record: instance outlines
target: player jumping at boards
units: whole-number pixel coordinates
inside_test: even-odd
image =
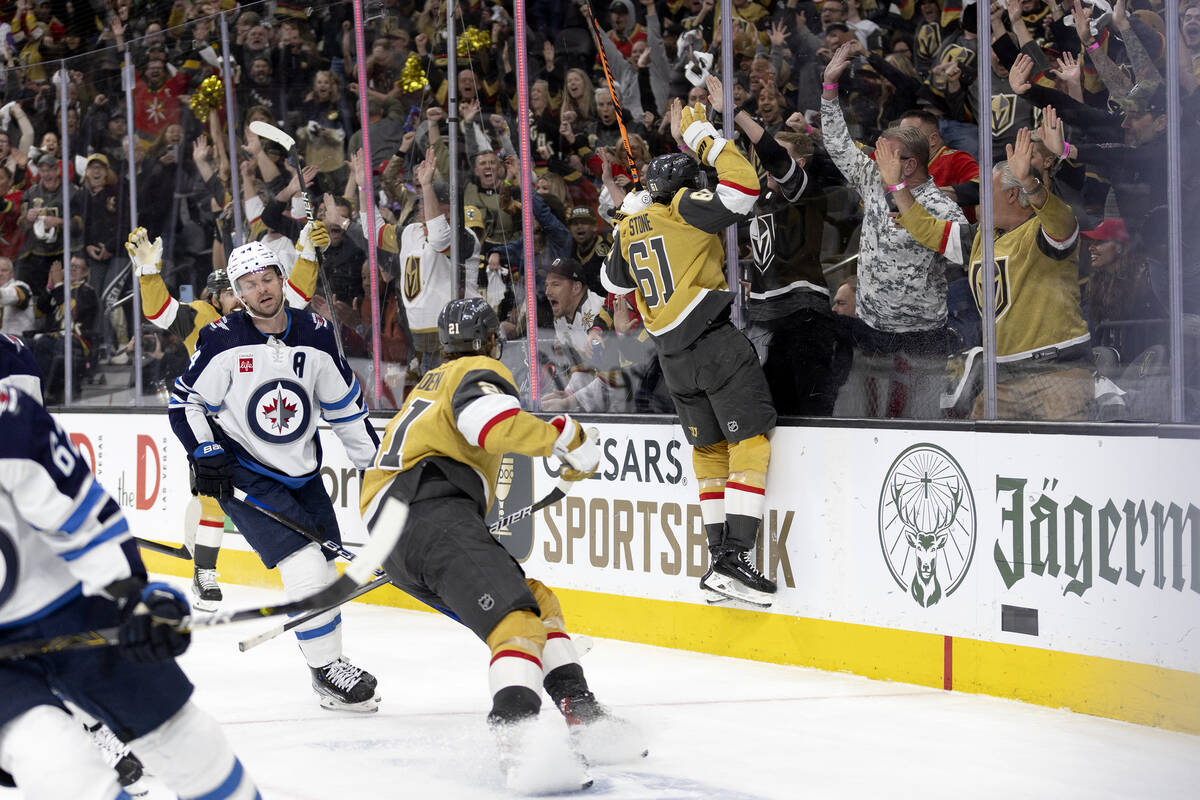
[[[196,493],[216,497],[268,569],[277,567],[287,596],[295,599],[327,586],[338,577],[331,558],[317,543],[248,506],[265,506],[340,544],[340,533],[333,506],[320,475],[322,449],[317,432],[318,418],[324,418],[339,436],[353,465],[364,470],[373,460],[378,444],[357,379],[337,348],[331,324],[315,312],[289,309],[285,301],[284,274],[278,257],[257,240],[232,250],[227,267],[228,279],[245,308],[209,324],[200,333],[190,366],[174,385],[169,410],[170,421],[190,460]],[[341,615],[335,608],[296,628],[297,641],[312,673],[312,684],[324,708],[360,711],[377,711],[376,678],[342,657]],[[235,488],[245,493],[246,504],[232,501]]]
[[[363,515],[371,529],[386,499],[392,496],[409,504],[408,524],[384,567],[394,584],[425,603],[455,616],[489,646],[491,658],[488,674],[493,704],[487,720],[497,735],[508,787],[517,790],[539,780],[522,740],[540,709],[543,688],[565,717],[578,751],[593,764],[643,754],[638,731],[630,724],[614,717],[593,697],[566,628],[563,611],[553,590],[526,576],[518,563],[489,531],[483,519],[492,502],[504,453],[559,457],[565,480],[582,480],[596,472],[600,450],[573,419],[563,414],[547,423],[522,410],[513,377],[498,357],[498,316],[485,300],[477,297],[450,301],[438,315],[438,333],[445,361],[425,375],[387,427],[373,468],[366,473],[361,499]],[[579,781],[573,788],[591,783],[583,774],[562,779]]]
[[[731,295],[723,273],[724,254],[719,232],[749,215],[759,194],[758,176],[749,161],[705,119],[704,106],[683,107],[675,100],[670,110],[672,128],[703,163],[715,167],[719,183],[714,191],[700,188],[701,168],[691,154],[679,153],[657,156],[647,166],[644,179],[649,199],[620,219],[601,279],[607,289],[620,297],[633,293],[643,320],[657,348],[663,373],[687,439],[693,448],[693,463],[710,554],[710,567],[699,583],[711,603],[731,598],[769,607],[777,586],[758,571],[752,559],[762,515],[770,447],[766,434],[774,428],[776,416],[768,386],[752,345],[730,322]]]

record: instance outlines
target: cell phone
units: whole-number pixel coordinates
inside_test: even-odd
[[[179,301],[186,304],[194,301],[194,287],[190,284],[184,284],[179,286]]]
[[[421,111],[418,106],[412,106],[404,124],[401,130],[408,131],[413,131],[420,120]]]

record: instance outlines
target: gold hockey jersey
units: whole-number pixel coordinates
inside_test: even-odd
[[[427,460],[434,460],[451,482],[478,501],[483,514],[491,505],[503,454],[513,452],[536,457],[550,455],[558,433],[557,427],[521,410],[519,398],[510,370],[499,361],[486,356],[468,356],[451,359],[427,373],[409,395],[400,411],[388,424],[373,466],[364,475],[360,504],[364,518],[370,520],[393,482]]]
[[[1081,311],[1078,283],[1078,224],[1071,208],[1051,193],[1045,203],[1025,222],[1000,236],[994,243],[997,358],[999,362],[1019,361],[1049,348],[1063,349],[1089,341],[1090,335]],[[978,226],[936,219],[918,203],[898,220],[923,245],[966,267],[977,306],[982,310],[983,285],[982,236]]]
[[[724,249],[718,232],[748,216],[760,192],[756,170],[731,142],[727,142],[715,160],[719,183],[715,190],[680,189],[669,204],[651,203],[644,209],[621,219],[615,232],[613,245],[602,272],[603,286],[619,296],[634,292],[644,324],[662,353],[678,352],[692,343],[713,321],[723,315],[733,299],[724,275]]]

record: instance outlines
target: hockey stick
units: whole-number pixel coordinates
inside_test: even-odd
[[[595,18],[590,2],[585,2],[580,5],[581,10],[589,25],[598,52],[597,52],[608,87],[610,96],[616,113],[616,117],[626,156],[628,168],[635,184],[639,183],[640,178],[632,152],[626,127],[623,118],[623,110],[604,48],[602,38],[605,34]]]
[[[260,137],[274,142],[284,148],[290,161],[297,172],[297,177],[300,187],[300,193],[304,201],[307,219],[311,224],[315,219],[315,212],[303,174],[304,162],[295,146],[295,139],[274,125],[256,119],[249,126],[250,131]],[[324,266],[324,260],[320,250],[316,250],[318,273],[330,307],[330,313],[335,315],[332,326],[339,354],[345,360],[345,354],[340,331],[340,324],[333,311],[333,294]]]
[[[184,560],[192,560],[193,556],[189,549],[186,545],[175,546],[134,536],[133,539],[139,548],[145,549],[160,553]]]
[[[493,533],[560,501],[570,490],[572,482],[560,479],[547,495],[535,503],[503,517],[488,526]],[[238,645],[240,651],[244,652],[299,626],[332,609],[320,609],[296,618],[243,640]],[[382,585],[389,580],[384,576],[364,586],[343,602],[348,602]],[[345,554],[350,559],[354,558],[354,554]]]
[[[220,612],[198,618],[190,615],[175,623],[173,627],[182,632],[189,632],[212,627],[285,614],[298,614],[342,603],[368,582],[374,571],[392,551],[403,529],[408,513],[407,505],[394,498],[388,498],[380,512],[380,523],[376,527],[379,533],[373,536],[357,557],[335,581],[305,598],[280,604]],[[114,645],[118,644],[119,626],[0,646],[0,661],[17,659],[62,651]]]

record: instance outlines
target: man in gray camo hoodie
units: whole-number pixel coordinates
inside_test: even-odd
[[[855,365],[839,396],[835,416],[930,418],[940,416],[939,401],[946,358],[954,348],[953,336],[946,326],[946,259],[917,242],[904,228],[894,222],[890,196],[881,182],[877,165],[851,140],[839,102],[838,80],[850,63],[853,48],[845,44],[837,50],[825,70],[821,106],[824,144],[831,159],[861,199],[864,207],[858,266],[857,318],[839,317],[840,322],[848,327],[855,344]],[[888,129],[881,135],[900,144],[905,181],[918,203],[940,218],[966,222],[959,206],[937,188],[927,172],[928,142],[917,128],[900,126]]]

